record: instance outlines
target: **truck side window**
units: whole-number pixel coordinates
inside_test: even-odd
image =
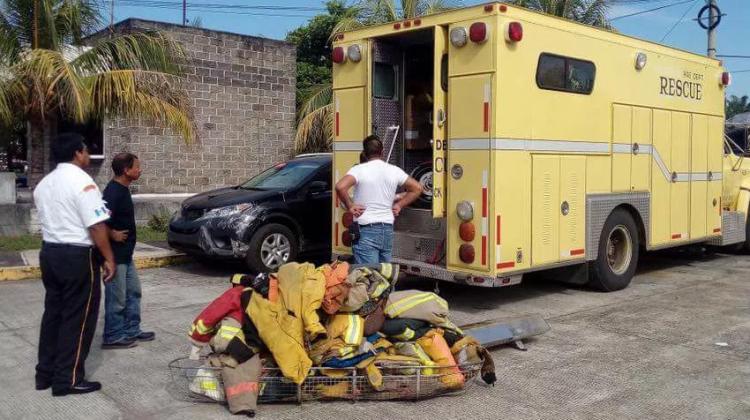
[[[539,58],[536,77],[537,84],[539,88],[544,89],[555,90],[581,94],[590,94],[593,89],[595,77],[595,66],[593,62],[556,55],[546,53],[542,53]]]
[[[373,89],[373,94],[376,98],[389,99],[396,99],[396,71],[393,65],[385,63],[374,62]]]

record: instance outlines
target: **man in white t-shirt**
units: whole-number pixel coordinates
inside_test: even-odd
[[[399,167],[389,164],[383,160],[383,144],[377,136],[371,135],[364,139],[362,157],[363,162],[353,167],[336,185],[336,193],[345,206],[354,216],[360,232],[359,237],[353,245],[354,262],[358,264],[373,264],[390,261],[392,257],[393,227],[395,217],[399,215],[402,208],[406,207],[419,197],[422,191],[420,184],[408,175]],[[397,189],[403,186],[405,193],[397,198]],[[349,190],[354,187],[354,198],[349,197]]]

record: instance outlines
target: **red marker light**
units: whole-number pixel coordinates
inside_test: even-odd
[[[509,22],[506,35],[506,40],[512,42],[518,42],[522,40],[523,36],[523,28],[520,22]]]
[[[343,47],[335,47],[332,52],[332,61],[335,63],[340,64],[344,62],[346,57]]]
[[[469,33],[469,37],[472,42],[478,43],[482,43],[486,41],[488,37],[487,25],[482,22],[475,22],[470,26]]]

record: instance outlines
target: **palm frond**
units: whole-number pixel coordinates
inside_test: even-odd
[[[171,38],[159,32],[140,32],[101,39],[90,49],[78,56],[73,62],[74,66],[84,72],[91,73],[97,73],[110,70],[125,69],[134,69],[163,72],[174,75],[180,75],[180,64],[185,62],[185,54],[183,48]]]
[[[330,151],[334,135],[333,104],[328,104],[309,113],[299,122],[295,138],[295,149],[296,153],[317,152]]]
[[[422,16],[429,15],[437,13],[461,6],[462,2],[458,0],[426,0],[428,1],[421,2],[421,6],[419,11],[418,16]]]
[[[61,52],[39,48],[27,51],[22,55],[23,59],[11,69],[13,76],[26,84],[33,86],[29,107],[42,115],[46,114],[46,110],[52,107],[58,107],[62,113],[69,116],[76,121],[83,122],[87,114],[89,105],[87,98],[86,89],[76,70],[70,65]]]
[[[178,133],[187,141],[192,141],[195,137],[195,129],[187,99],[180,85],[180,80],[170,75],[158,72],[139,70],[113,70],[86,77],[86,82],[89,87],[91,107],[91,114],[94,118],[101,119],[108,115],[118,115],[128,118],[135,118],[144,117],[166,126]]]
[[[311,87],[305,94],[302,99],[302,102],[298,110],[297,116],[297,120],[300,121],[308,115],[318,109],[331,103],[332,99],[332,86],[329,82],[328,84],[323,84]]]
[[[95,1],[87,0],[56,0],[57,6],[55,14],[55,25],[58,37],[66,43],[70,43],[75,45],[79,45],[87,35],[94,33],[97,29],[101,27],[101,16],[99,12]]]
[[[6,66],[17,61],[22,48],[21,42],[15,26],[11,22],[6,15],[4,10],[0,9],[0,62]]]

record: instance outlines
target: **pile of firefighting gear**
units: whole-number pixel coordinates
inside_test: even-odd
[[[261,376],[269,368],[276,368],[284,377],[272,383],[279,385],[287,384],[287,391],[292,392],[310,376],[314,367],[331,368],[318,370],[326,375],[335,376],[354,368],[365,376],[373,392],[384,391],[383,372],[409,375],[419,370],[421,375],[434,375],[445,390],[462,389],[466,380],[458,366],[468,364],[481,365],[481,377],[487,383],[495,383],[494,365],[488,352],[450,320],[447,302],[434,293],[415,290],[394,291],[399,266],[390,264],[366,265],[350,265],[344,261],[317,267],[308,263],[290,263],[282,266],[276,274],[253,276],[236,274],[232,278],[232,287],[207,306],[193,322],[189,335],[195,351],[209,346],[211,353],[190,387],[190,391],[218,401],[227,401],[231,413],[254,415],[257,403],[273,401],[273,394],[266,386],[272,382]],[[331,397],[345,389],[323,389]]]

